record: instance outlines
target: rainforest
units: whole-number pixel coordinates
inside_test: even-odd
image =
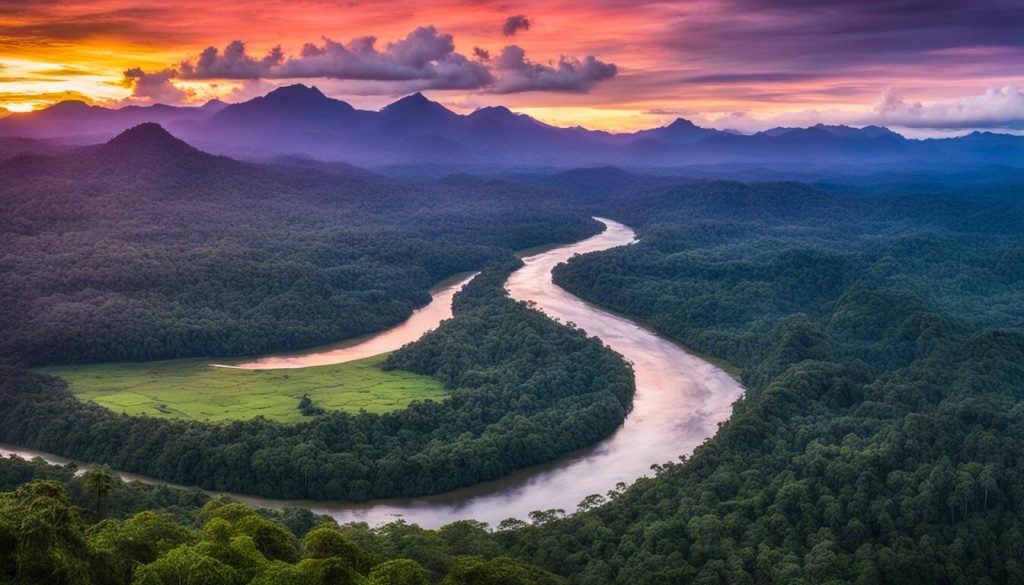
[[[737,0],[667,3],[397,3],[386,7],[315,2],[71,2],[0,7],[0,585],[298,585],[911,584],[992,585],[1024,582],[1024,92],[1021,10],[1011,2],[754,4]]]

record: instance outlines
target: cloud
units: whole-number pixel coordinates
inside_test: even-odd
[[[511,16],[506,19],[503,26],[502,31],[505,36],[515,36],[520,31],[524,31],[530,29],[531,21],[524,15],[520,14],[520,15]]]
[[[493,88],[494,93],[502,94],[535,91],[587,92],[597,83],[614,77],[618,71],[616,65],[603,62],[591,55],[581,60],[561,57],[557,64],[549,65],[534,62],[527,59],[523,49],[515,45],[511,45],[504,48],[499,55],[494,58],[493,63],[497,81]]]
[[[132,90],[131,96],[124,101],[139,103],[160,103],[170,105],[175,105],[185,103],[192,97],[192,93],[174,85],[171,80],[177,76],[177,72],[169,68],[158,71],[148,72],[136,67],[124,71],[121,85]]]
[[[322,77],[326,78],[371,81],[419,82],[418,86],[423,89],[478,89],[493,83],[493,78],[485,66],[454,51],[454,39],[448,34],[441,34],[433,27],[419,27],[400,40],[388,44],[383,51],[377,49],[375,37],[355,38],[346,45],[326,38],[322,45],[307,43],[298,57],[290,58],[272,73],[271,77],[294,78]]]
[[[953,130],[980,128],[1024,129],[1024,92],[1018,87],[1007,86],[989,88],[981,95],[925,104],[918,102],[909,103],[901,99],[893,88],[886,90],[873,110],[877,123],[902,127]]]
[[[455,51],[453,35],[440,33],[432,26],[417,28],[403,38],[379,48],[376,37],[359,37],[344,43],[325,37],[321,43],[306,43],[298,55],[286,56],[279,46],[260,57],[249,55],[243,41],[233,41],[222,52],[214,47],[206,48],[198,57],[179,63],[178,78],[193,80],[225,79],[238,80],[323,78],[353,82],[360,92],[373,93],[431,89],[444,90],[475,90],[498,93],[537,91],[586,92],[598,83],[616,75],[617,67],[589,55],[581,60],[562,56],[554,65],[532,62],[518,46],[506,46],[496,58],[483,48],[474,48],[471,58]]]
[[[223,53],[213,46],[207,48],[193,61],[183,61],[179,66],[180,75],[184,79],[256,79],[267,76],[273,67],[281,64],[283,60],[283,53],[280,46],[274,47],[264,57],[257,59],[248,55],[243,42],[239,40],[235,40],[225,47]]]
[[[971,67],[1006,67],[1019,62],[1024,45],[1024,15],[1019,0],[992,0],[982,3],[965,0],[839,0],[822,4],[813,0],[722,0],[684,9],[654,36],[655,42],[709,68],[735,71],[758,65],[768,70],[784,68],[835,73],[843,70],[860,71],[867,67],[895,65],[918,68],[935,65]],[[757,47],[756,60],[751,61],[749,47]],[[991,54],[994,48],[1004,49],[1003,54]]]
[[[181,77],[187,79],[235,79],[239,80],[321,78],[369,81],[418,81],[422,89],[478,89],[493,83],[493,78],[486,67],[454,51],[454,41],[450,34],[441,34],[433,27],[419,27],[400,40],[390,43],[382,50],[377,49],[375,36],[354,38],[346,44],[325,38],[321,44],[305,43],[299,55],[287,58],[279,46],[260,58],[247,55],[244,43],[235,40],[220,53],[215,47],[206,48],[197,59],[181,62]]]
[[[696,122],[718,128],[734,128],[746,132],[754,132],[777,126],[794,127],[806,127],[821,123],[857,126],[873,125],[931,131],[958,131],[978,129],[995,130],[1024,130],[1024,92],[1019,87],[1007,86],[989,88],[979,95],[927,103],[903,100],[894,89],[886,89],[874,106],[863,110],[809,109],[766,116],[757,116],[740,112],[695,117]]]

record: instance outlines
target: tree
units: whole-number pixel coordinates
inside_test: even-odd
[[[117,485],[117,480],[106,466],[90,468],[84,475],[83,480],[84,485],[95,497],[94,514],[97,518],[101,517],[101,506],[108,498]]]

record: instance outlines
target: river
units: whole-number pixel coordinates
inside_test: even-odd
[[[678,460],[716,432],[719,423],[728,417],[733,402],[742,395],[742,386],[723,370],[691,354],[672,341],[621,316],[615,315],[582,301],[554,284],[551,279],[552,268],[573,256],[634,243],[636,234],[628,227],[614,221],[597,218],[607,227],[602,233],[583,241],[555,248],[523,258],[524,266],[509,277],[506,287],[513,299],[536,302],[536,307],[562,322],[572,322],[600,339],[634,365],[637,389],[633,409],[621,428],[602,442],[543,465],[524,469],[503,478],[435,496],[356,503],[311,501],[284,501],[235,495],[238,499],[254,505],[271,507],[300,506],[335,517],[339,522],[364,521],[376,525],[399,519],[429,527],[437,527],[457,520],[474,519],[494,525],[509,517],[525,519],[530,511],[556,508],[571,512],[589,494],[604,494],[620,482],[629,483],[642,476],[651,474],[650,465]],[[301,354],[248,362],[243,367],[303,367]],[[310,365],[323,363],[324,350],[306,353]],[[0,446],[0,453],[40,454],[30,450]],[[340,348],[361,356],[355,344]],[[452,294],[466,281],[451,282]]]

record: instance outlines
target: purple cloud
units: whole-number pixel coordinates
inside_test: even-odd
[[[419,27],[401,40],[391,43],[383,51],[377,50],[375,37],[361,37],[344,44],[328,39],[321,45],[309,43],[303,47],[301,54],[266,72],[263,77],[278,78],[327,78],[372,81],[419,81],[418,87],[422,89],[478,89],[494,82],[487,67],[455,52],[453,38],[448,34],[439,34],[434,27]]]
[[[528,30],[531,24],[530,20],[525,15],[519,14],[520,15],[510,16],[505,20],[502,31],[505,36],[515,36],[518,32]]]
[[[261,57],[249,56],[242,41],[233,41],[222,52],[214,47],[206,48],[197,58],[180,63],[176,74],[183,79],[229,79],[244,80],[321,78],[367,82],[363,87],[371,91],[377,87],[384,93],[397,88],[404,90],[438,89],[443,90],[477,90],[496,93],[511,93],[531,91],[587,92],[597,83],[615,76],[618,70],[614,64],[602,62],[592,55],[581,59],[562,57],[556,64],[544,64],[531,61],[519,46],[508,46],[495,58],[486,49],[474,48],[472,58],[456,52],[453,35],[440,33],[432,26],[416,28],[406,36],[379,49],[376,37],[358,37],[344,44],[325,37],[321,43],[306,43],[298,55],[287,57],[279,46]],[[378,83],[392,83],[391,88],[379,87]]]
[[[989,49],[1000,47],[1010,50],[1002,58],[1004,64],[1019,62],[1024,44],[1024,13],[1018,0],[993,0],[986,2],[973,2],[969,0],[906,0],[897,2],[878,0],[844,0],[822,3],[811,0],[726,0],[699,10],[685,10],[654,39],[660,46],[676,50],[690,61],[702,64],[704,69],[765,72],[802,69],[836,74],[843,69],[860,70],[873,66],[902,65],[918,67],[960,65],[991,65],[993,58]],[[756,61],[752,62],[749,47],[756,47]]]
[[[219,52],[217,48],[211,46],[204,50],[195,61],[183,61],[179,66],[180,76],[185,79],[257,79],[265,76],[275,67],[282,63],[284,56],[280,46],[275,47],[262,58],[257,59],[248,55],[243,42],[239,40],[235,40],[225,47],[223,53]]]
[[[171,105],[184,103],[191,97],[190,93],[174,85],[171,81],[178,74],[172,69],[167,69],[151,72],[144,71],[140,68],[136,67],[124,71],[122,85],[133,91],[127,101],[133,102],[158,103]]]
[[[616,65],[603,62],[591,55],[581,60],[562,57],[556,65],[549,65],[533,62],[526,58],[525,51],[515,44],[504,48],[500,54],[494,58],[493,63],[497,81],[493,88],[494,93],[505,94],[532,91],[586,92],[599,82],[612,78],[618,73]]]

